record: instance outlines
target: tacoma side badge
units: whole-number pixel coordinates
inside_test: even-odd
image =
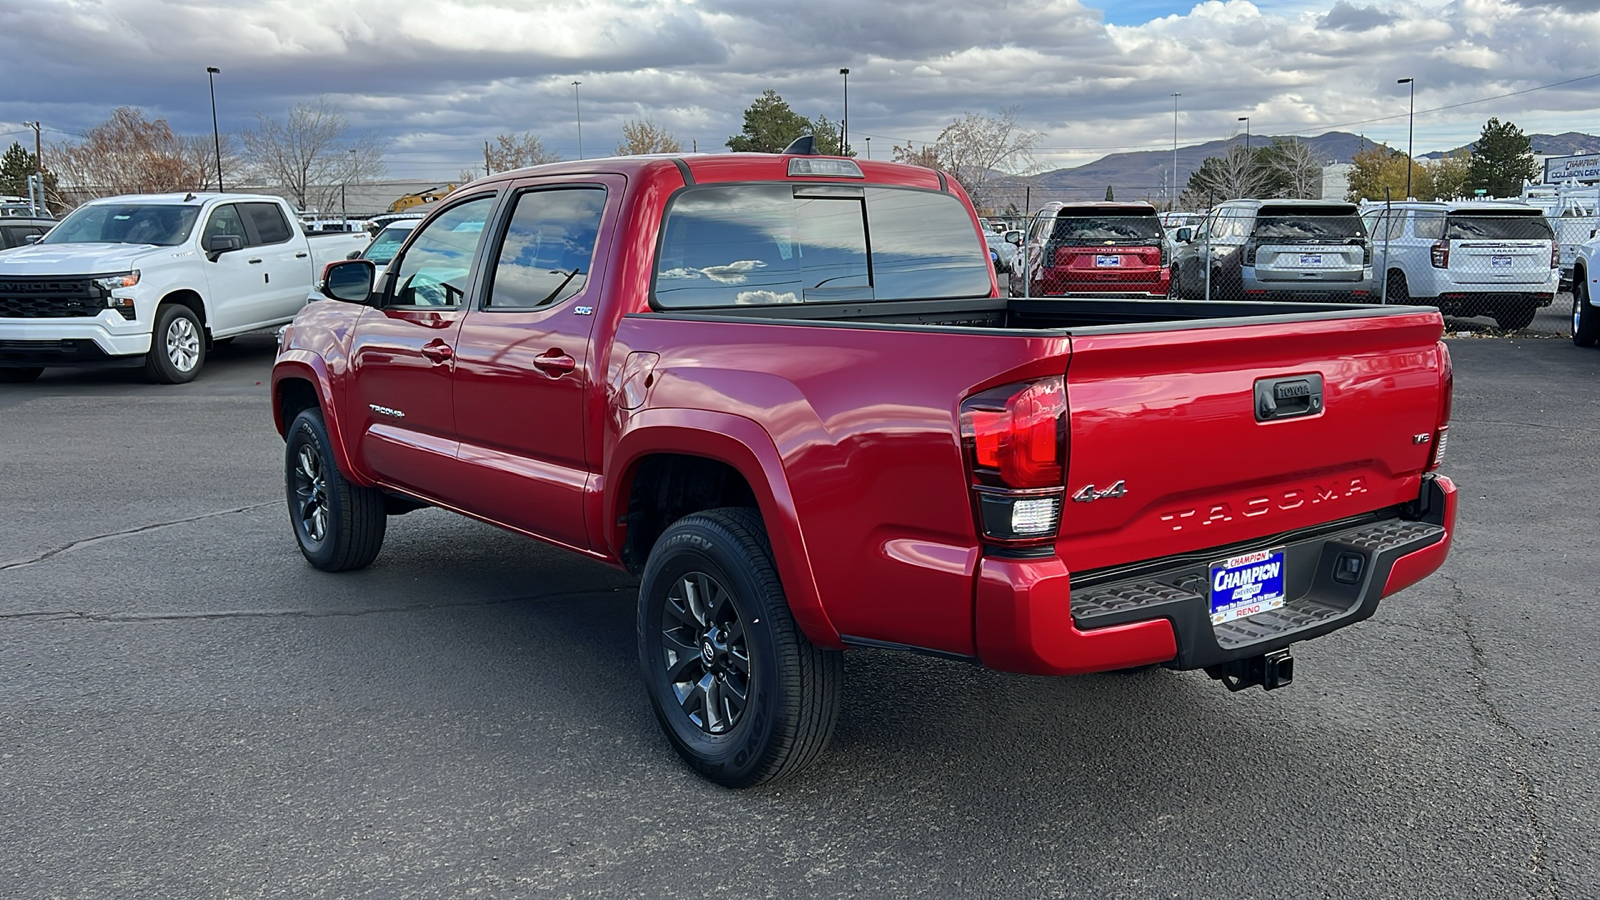
[[[1119,480],[1112,485],[1102,490],[1096,490],[1094,483],[1087,485],[1071,496],[1075,502],[1091,502],[1101,499],[1113,499],[1125,496],[1127,492],[1124,480]]]

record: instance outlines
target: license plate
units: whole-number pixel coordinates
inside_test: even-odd
[[[1213,625],[1219,625],[1239,618],[1282,607],[1285,603],[1284,586],[1284,549],[1278,548],[1243,555],[1213,563],[1211,569],[1210,613]]]
[[[1512,258],[1509,256],[1492,256],[1490,262],[1491,268],[1498,269],[1509,269],[1512,265]]]
[[[1301,254],[1299,257],[1299,264],[1303,266],[1319,266],[1323,265],[1323,256],[1320,254]]]
[[[1116,267],[1120,266],[1121,257],[1118,255],[1098,255],[1094,258],[1096,267]]]

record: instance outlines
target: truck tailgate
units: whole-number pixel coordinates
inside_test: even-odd
[[[1074,333],[1067,376],[1070,419],[1066,500],[1057,550],[1072,571],[1096,569],[1185,552],[1265,541],[1274,535],[1390,507],[1416,499],[1438,418],[1447,352],[1439,342],[1443,321],[1435,311],[1409,310],[1367,317],[1198,327],[1193,323],[1149,330],[1111,329]],[[1263,421],[1261,390],[1279,407]],[[1320,378],[1320,402],[1305,400]]]

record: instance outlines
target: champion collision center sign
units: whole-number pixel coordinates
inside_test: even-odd
[[[1587,154],[1570,156],[1549,158],[1544,161],[1545,166],[1544,183],[1549,184],[1564,182],[1578,182],[1591,183],[1600,181],[1600,154]]]

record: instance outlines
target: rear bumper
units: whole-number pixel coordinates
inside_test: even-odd
[[[978,656],[987,667],[1029,674],[1067,675],[1161,663],[1177,669],[1205,668],[1262,655],[1372,617],[1380,600],[1437,571],[1450,550],[1456,514],[1456,488],[1443,476],[1425,478],[1419,501],[1391,517],[1341,527],[1280,536],[1249,549],[1285,548],[1286,605],[1215,627],[1210,622],[1208,562],[1244,551],[1240,548],[1221,548],[1118,570],[1119,577],[1099,577],[1094,572],[1072,575],[1059,558],[1037,559],[984,558],[980,566],[976,606]],[[1362,559],[1360,576],[1346,584],[1334,579],[1334,562],[1350,555]]]

